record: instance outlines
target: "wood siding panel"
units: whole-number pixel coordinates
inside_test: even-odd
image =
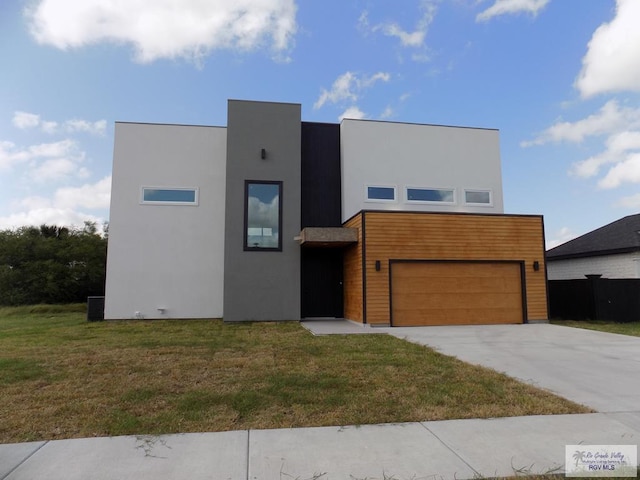
[[[526,320],[544,320],[548,319],[542,216],[485,215],[389,212],[363,212],[366,238],[366,322],[372,324],[390,324],[389,259],[436,260],[492,260],[524,262],[526,310],[525,315]],[[375,261],[380,260],[381,270],[375,271]],[[534,272],[533,261],[539,262],[539,270]]]
[[[361,322],[365,322],[363,309],[364,303],[364,289],[362,265],[363,251],[364,246],[363,241],[362,218],[362,214],[358,214],[343,225],[346,227],[358,228],[358,244],[347,247],[344,251],[344,278],[343,282],[344,294],[344,317],[351,320]]]
[[[523,316],[521,269],[521,263],[453,262],[418,262],[393,262],[391,266],[392,310],[392,325],[399,326],[469,324],[523,323]]]

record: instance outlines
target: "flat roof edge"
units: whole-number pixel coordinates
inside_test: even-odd
[[[126,124],[139,125],[162,126],[170,126],[189,127],[212,128],[222,128],[226,130],[227,126],[214,125],[194,124],[167,123],[157,122],[148,122],[126,121],[114,121],[115,124]]]
[[[480,127],[469,126],[453,125],[437,124],[425,123],[421,123],[402,121],[381,120],[373,119],[353,119],[345,118],[340,121],[340,125],[346,122],[364,122],[375,123],[396,124],[434,127],[451,128],[469,129],[474,130],[500,131],[498,128]]]

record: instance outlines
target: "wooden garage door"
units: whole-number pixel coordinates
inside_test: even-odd
[[[509,324],[522,323],[524,318],[522,296],[521,264],[517,262],[502,263],[494,262],[391,262],[391,320],[393,326],[444,325],[461,324]]]

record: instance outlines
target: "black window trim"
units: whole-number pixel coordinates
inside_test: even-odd
[[[283,181],[265,180],[245,180],[244,191],[244,217],[243,240],[243,250],[246,251],[273,252],[282,252],[282,224],[283,200]],[[263,247],[252,247],[247,244],[248,234],[248,216],[249,184],[278,185],[279,189],[278,222],[278,247],[271,247],[267,248]]]

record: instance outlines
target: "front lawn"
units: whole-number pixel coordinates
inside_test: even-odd
[[[562,326],[581,328],[600,331],[635,336],[640,336],[640,322],[618,323],[605,321],[587,320],[578,321],[572,320],[553,320],[551,323]]]
[[[485,368],[473,366],[387,335],[361,335],[314,337],[296,322],[224,325],[220,320],[86,322],[84,312],[42,307],[34,313],[30,308],[0,308],[0,443],[110,435],[214,431],[242,429],[357,424],[545,414],[583,413],[590,410]]]

